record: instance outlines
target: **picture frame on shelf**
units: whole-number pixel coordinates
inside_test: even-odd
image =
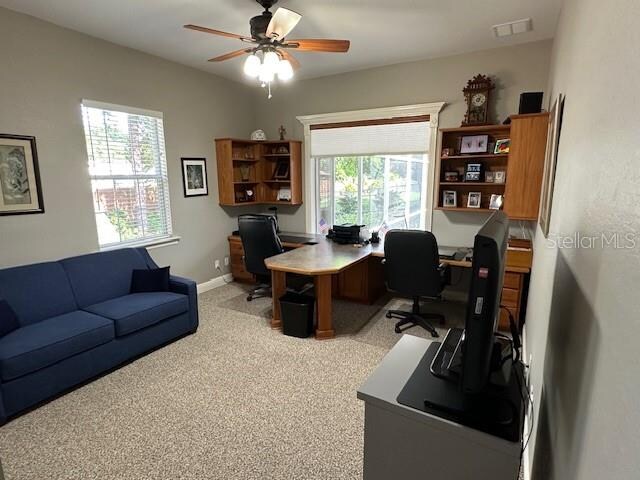
[[[35,136],[30,136],[7,134],[0,134],[0,215],[19,215],[44,213],[44,206]]]
[[[457,192],[453,190],[447,190],[443,191],[443,207],[448,208],[456,208],[457,206]]]
[[[481,205],[481,192],[469,192],[467,200],[467,208],[474,208],[479,209]]]
[[[494,150],[494,154],[508,154],[510,151],[510,139],[500,139],[496,141],[496,142]]]
[[[485,174],[485,183],[494,183],[494,172],[492,171],[486,171]]]
[[[191,197],[204,196],[208,195],[208,185],[206,163],[206,158],[188,158],[184,157],[180,159],[182,164],[183,188],[185,197]]]
[[[481,182],[483,178],[484,174],[484,164],[481,162],[470,162],[466,164],[465,171],[464,182]]]
[[[481,135],[477,135],[463,136],[460,139],[460,154],[468,154],[487,153],[488,144],[489,136],[485,134]]]
[[[291,201],[292,196],[291,189],[290,187],[280,187],[277,194],[277,200],[280,201]]]
[[[460,177],[459,172],[457,171],[446,171],[444,174],[444,178],[445,182],[458,182]]]
[[[449,147],[444,147],[446,148],[442,148],[441,155],[442,158],[450,157],[455,155],[455,151],[454,149]]]
[[[494,174],[494,183],[500,184],[504,184],[506,181],[506,172],[504,171],[495,171]]]
[[[498,210],[502,209],[503,201],[503,195],[499,194],[492,194],[490,198],[489,209]]]
[[[289,174],[290,166],[289,161],[278,161],[274,170],[273,179],[278,180],[285,180],[289,178]]]

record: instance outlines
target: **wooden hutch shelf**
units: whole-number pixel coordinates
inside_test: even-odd
[[[486,213],[494,211],[489,208],[491,195],[503,195],[503,209],[511,219],[524,220],[537,220],[545,154],[548,120],[549,113],[523,115],[512,115],[510,125],[488,125],[441,129],[441,148],[448,148],[453,155],[440,155],[436,175],[437,205],[434,209],[450,212],[467,212]],[[490,145],[501,139],[510,139],[510,150],[508,154],[496,154],[491,151],[475,154],[460,154],[461,137],[474,135],[488,135]],[[506,181],[502,183],[479,181],[464,182],[464,176],[466,163],[483,163],[484,172],[505,172]],[[466,208],[469,192],[480,192],[480,208]],[[456,191],[457,203],[455,207],[444,207],[444,191]],[[445,181],[445,172],[456,171],[459,175],[460,181]]]
[[[300,141],[254,141],[229,138],[215,139],[220,205],[228,206],[251,205],[302,205],[302,150]],[[274,178],[276,169],[284,163],[288,166],[288,173],[287,178]],[[291,201],[278,200],[278,194],[282,188],[289,188],[291,192]],[[247,197],[247,191],[251,191],[253,196]]]

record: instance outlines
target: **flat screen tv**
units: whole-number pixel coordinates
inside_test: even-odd
[[[508,236],[508,217],[499,210],[491,216],[475,236],[472,267],[472,277],[469,292],[463,341],[461,343],[462,352],[460,378],[460,386],[463,392],[469,394],[480,393],[486,388],[491,372],[491,362],[494,345],[494,334],[496,330],[500,313],[500,305],[503,283]]]

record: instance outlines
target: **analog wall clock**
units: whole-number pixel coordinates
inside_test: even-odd
[[[467,106],[464,120],[461,126],[484,125],[490,124],[489,115],[489,96],[491,91],[494,87],[492,80],[487,76],[478,74],[469,81],[463,91]]]

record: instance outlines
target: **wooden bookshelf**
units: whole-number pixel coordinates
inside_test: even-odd
[[[230,138],[215,139],[218,179],[219,201],[220,205],[231,206],[267,204],[272,205],[302,205],[302,150],[300,141],[254,141]],[[287,162],[289,172],[286,179],[274,179],[275,170],[281,162]],[[291,201],[277,200],[280,188],[291,188]],[[254,193],[250,199],[246,193],[249,189]]]
[[[488,213],[494,211],[489,208],[491,194],[503,195],[503,209],[511,219],[533,220],[537,218],[547,135],[548,113],[511,116],[511,125],[490,125],[441,129],[441,149],[450,149],[453,154],[443,155],[441,150],[436,167],[436,181],[437,201],[435,209],[450,212]],[[501,139],[511,139],[509,154],[495,154],[492,149],[484,153],[470,154],[459,154],[462,136],[488,135],[490,145]],[[478,181],[464,182],[465,167],[468,162],[483,164],[485,177]],[[445,207],[443,203],[444,191],[456,191],[457,205],[453,207]],[[470,192],[480,192],[481,196],[480,208],[467,208],[467,201]],[[486,172],[493,172],[494,176],[497,171],[505,171],[505,182],[485,182]],[[459,181],[445,181],[445,172],[456,171],[459,175]]]

